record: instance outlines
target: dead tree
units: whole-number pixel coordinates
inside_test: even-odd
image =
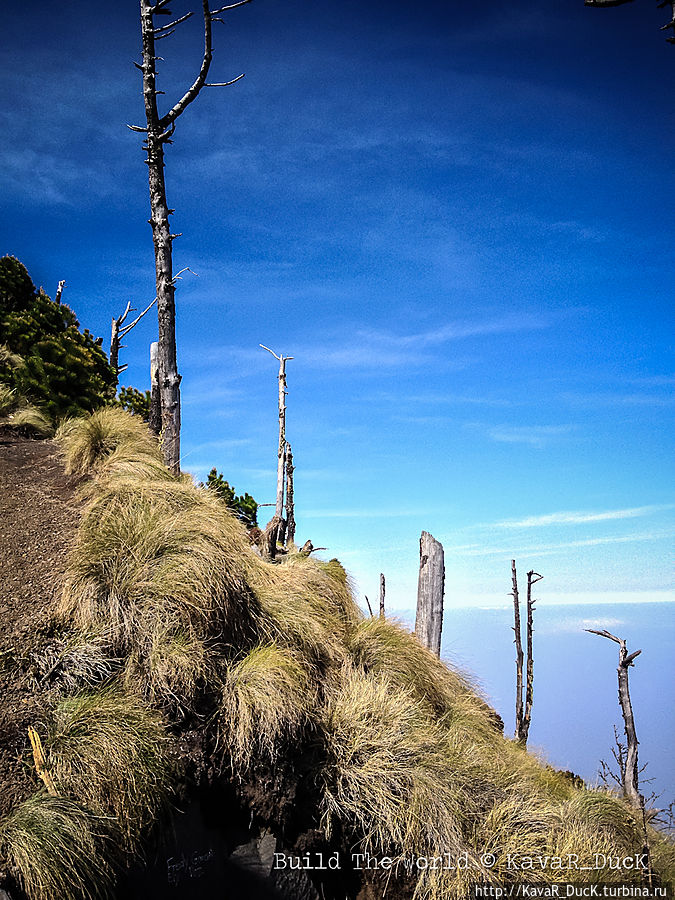
[[[516,655],[516,694],[515,717],[515,738],[520,741],[523,716],[523,669],[524,657],[522,645],[519,596],[517,580],[516,562],[512,559],[511,563],[512,581],[512,594],[514,605],[514,625],[513,630],[515,635]]]
[[[57,290],[55,297],[55,303],[60,306],[62,294],[66,283],[65,280],[59,280]]]
[[[278,385],[278,406],[279,430],[277,472],[277,489],[275,515],[281,522],[283,518],[285,485],[285,457],[287,444],[285,435],[286,427],[286,376],[285,367],[287,361],[294,358],[276,354],[269,348],[261,344],[261,348],[267,351],[279,361]]]
[[[150,369],[151,391],[150,408],[148,425],[151,432],[157,436],[161,433],[162,420],[161,415],[161,404],[159,391],[158,370],[158,342],[153,342],[150,346]]]
[[[294,516],[294,483],[293,476],[294,470],[293,461],[293,457],[290,443],[286,443],[286,449],[285,453],[286,463],[286,518],[287,522],[286,531],[286,545],[294,543],[295,537],[296,524]]]
[[[443,546],[432,535],[423,531],[420,540],[420,562],[415,633],[421,643],[440,657],[445,574]]]
[[[379,590],[379,616],[381,619],[385,619],[385,577],[383,573],[380,573]]]
[[[207,79],[212,59],[212,26],[214,21],[222,21],[219,15],[227,10],[246,4],[251,0],[242,0],[218,9],[210,9],[208,0],[201,0],[204,29],[204,49],[200,68],[193,82],[180,99],[163,115],[159,114],[157,98],[160,93],[156,85],[156,63],[159,58],[156,51],[156,41],[169,37],[177,27],[193,16],[190,12],[164,25],[155,25],[155,16],[170,15],[169,0],[140,0],[142,44],[142,65],[137,66],[142,73],[146,126],[129,126],[132,130],[146,134],[144,147],[147,151],[151,216],[149,222],[152,228],[154,246],[158,321],[158,374],[162,422],[162,447],[167,466],[176,475],[180,470],[180,377],[177,367],[175,328],[175,299],[176,277],[173,272],[172,243],[178,235],[171,232],[169,217],[173,212],[167,204],[164,168],[164,147],[171,142],[178,119],[205,87],[229,85],[240,79],[243,75],[225,83],[209,83]]]
[[[607,638],[619,644],[618,687],[619,702],[624,720],[624,728],[626,736],[626,752],[625,759],[622,758],[623,768],[622,775],[624,795],[635,808],[643,810],[643,799],[640,795],[638,781],[639,772],[638,763],[638,744],[631,701],[629,691],[629,683],[628,668],[634,665],[634,660],[642,651],[638,650],[628,655],[625,640],[619,638],[605,630],[584,629],[588,632]]]
[[[590,7],[600,8],[624,5],[634,0],[584,0],[584,5]],[[670,29],[675,29],[675,0],[661,0],[657,4],[659,8],[671,7],[671,20],[660,28],[662,31]],[[666,38],[669,43],[675,44],[675,36],[670,36]]]
[[[533,613],[535,608],[532,593],[532,586],[544,577],[531,570],[527,574],[527,652],[526,675],[526,696],[522,727],[523,743],[527,743],[531,718],[531,713],[533,701]]]
[[[528,740],[533,700],[533,613],[535,608],[532,593],[532,587],[536,583],[544,577],[532,570],[527,573],[527,594],[526,599],[527,615],[526,630],[527,652],[526,670],[525,701],[523,706],[523,670],[524,656],[522,646],[520,611],[516,564],[514,559],[511,563],[512,579],[512,595],[514,599],[514,627],[516,650],[516,710],[515,739],[526,746]]]
[[[119,366],[119,351],[124,348],[121,342],[122,338],[126,336],[154,305],[157,299],[155,297],[150,304],[131,322],[126,325],[123,324],[130,312],[134,312],[137,310],[131,308],[130,302],[128,302],[124,312],[120,316],[112,318],[111,329],[111,337],[109,361],[116,378],[127,369],[128,365]]]

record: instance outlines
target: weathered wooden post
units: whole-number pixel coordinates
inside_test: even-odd
[[[440,657],[445,575],[443,546],[430,534],[423,531],[420,540],[420,562],[415,633],[420,642]]]

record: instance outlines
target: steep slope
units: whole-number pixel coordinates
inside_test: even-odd
[[[39,720],[49,699],[31,673],[30,653],[38,650],[47,637],[55,597],[66,567],[67,552],[74,538],[79,522],[79,505],[75,495],[78,478],[66,475],[54,441],[31,441],[6,428],[0,428],[0,697],[0,815],[35,791],[35,786],[23,761],[29,745],[27,727]]]

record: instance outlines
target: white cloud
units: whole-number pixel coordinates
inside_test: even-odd
[[[672,504],[666,505],[649,505],[638,507],[598,512],[591,512],[575,511],[559,512],[529,517],[519,520],[506,520],[494,523],[491,527],[506,528],[518,528],[541,527],[571,524],[572,525],[647,516],[656,512],[673,508]]]

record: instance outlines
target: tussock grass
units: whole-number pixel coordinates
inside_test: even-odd
[[[18,400],[16,391],[4,383],[0,383],[0,417],[4,417],[10,414],[15,409],[18,404]]]
[[[88,416],[65,420],[58,428],[56,438],[65,456],[66,472],[70,474],[88,474],[95,470],[106,457],[125,444],[131,444],[139,451],[150,456],[156,451],[157,445],[144,423],[122,410],[114,407],[103,407]]]
[[[53,434],[53,427],[50,420],[36,406],[29,404],[12,388],[0,382],[0,425],[5,425],[16,429],[22,433],[37,437],[47,438]]]
[[[360,620],[362,616],[349,591],[342,567],[323,563],[298,555],[292,555],[282,565],[269,565],[251,554],[248,569],[248,580],[258,599],[262,613],[258,623],[258,629],[263,640],[285,643],[298,649],[313,663],[342,661],[345,657],[345,642],[350,631]]]
[[[93,693],[84,693],[62,700],[54,709],[45,744],[49,769],[60,793],[75,797],[96,813],[112,819],[124,847],[130,851],[136,848],[143,832],[167,805],[172,779],[168,740],[161,717],[138,698],[111,686]]]
[[[16,808],[13,813],[0,824],[0,848],[10,870],[31,900],[97,900],[108,897],[113,875],[106,839],[106,822],[73,800],[40,792]]]
[[[330,692],[325,712],[324,733],[327,761],[323,774],[324,786],[322,810],[324,828],[330,833],[336,819],[351,833],[358,835],[359,844],[370,852],[386,853],[394,858],[442,849],[448,852],[458,851],[463,845],[460,826],[467,784],[447,767],[441,730],[429,719],[428,707],[414,696],[412,691],[399,688],[385,677],[369,675],[347,666]]]
[[[38,682],[44,680],[57,684],[64,692],[71,693],[109,681],[120,664],[109,654],[109,637],[104,631],[92,632],[77,631],[68,637],[58,639],[40,651],[31,654]]]
[[[149,635],[149,646],[133,650],[128,659],[123,679],[127,685],[141,691],[147,700],[181,718],[195,708],[201,691],[217,676],[215,662],[205,642],[160,620],[142,628],[142,633]]]
[[[52,424],[47,416],[34,406],[26,404],[16,409],[4,419],[0,420],[2,424],[8,425],[24,434],[42,438],[50,437],[54,431]]]
[[[219,736],[227,750],[234,770],[239,773],[245,772],[253,759],[262,757],[274,761],[282,742],[299,734],[316,701],[316,691],[311,688],[309,671],[290,649],[271,644],[256,646],[244,656],[230,663],[224,674],[219,717]]]
[[[468,678],[456,670],[448,668],[437,656],[420,644],[415,635],[394,621],[380,618],[368,618],[360,622],[349,638],[348,645],[353,659],[364,671],[376,674],[384,673],[397,684],[412,689],[417,697],[428,702],[436,714],[458,715],[460,705],[465,718],[475,712],[473,725],[484,726],[487,722],[485,714],[487,706],[476,694]]]
[[[141,646],[150,652],[155,627],[169,619],[188,634],[203,637],[226,628],[236,630],[236,618],[242,615],[243,598],[246,594],[241,556],[249,548],[243,528],[222,506],[214,503],[196,488],[178,483],[166,484],[158,482],[149,490],[128,484],[108,489],[90,504],[84,515],[62,595],[60,611],[85,628],[105,624],[112,628],[114,646],[120,650]]]
[[[301,748],[306,735],[321,742],[322,761],[315,773],[317,813],[328,834],[339,831],[360,848],[401,860],[411,856],[466,852],[470,868],[416,874],[415,897],[442,900],[463,896],[471,881],[556,880],[557,870],[509,871],[508,854],[586,854],[624,847],[628,855],[641,849],[641,834],[627,805],[605,793],[582,789],[501,734],[497,717],[464,674],[449,668],[394,621],[364,618],[354,602],[344,570],[336,560],[325,563],[294,552],[277,565],[261,560],[251,549],[244,528],[215,496],[184,479],[171,478],[143,425],[118,409],[104,422],[66,424],[60,438],[73,471],[93,471],[94,476],[62,598],[60,613],[83,629],[105,629],[124,669],[124,681],[176,719],[190,711],[214,716],[205,720],[229,755],[234,774],[250,779],[258,763],[274,768],[291,745]],[[123,786],[132,758],[144,759],[143,741],[125,719],[126,694],[119,709],[105,699],[78,701],[83,707],[60,707],[62,752],[53,751],[53,765],[92,807],[116,818],[130,847],[153,803],[152,783],[164,776],[148,774],[138,796]],[[675,868],[675,854],[668,842],[654,837],[654,858],[665,872]],[[102,791],[110,759],[121,774],[109,791],[129,798],[116,804]],[[139,747],[116,758],[107,731],[117,744]],[[496,866],[481,868],[480,853],[494,852]],[[625,878],[625,873],[601,872],[603,880]],[[89,744],[91,751],[67,749]]]

